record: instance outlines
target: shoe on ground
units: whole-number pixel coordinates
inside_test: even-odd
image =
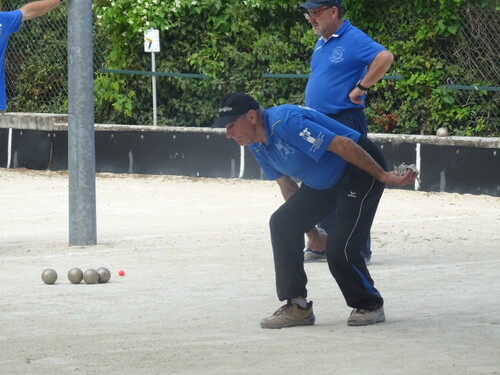
[[[305,263],[314,262],[326,261],[326,251],[316,251],[309,248],[307,248],[304,252],[304,261]]]
[[[260,323],[261,328],[274,329],[278,329],[287,327],[311,325],[315,324],[315,318],[312,307],[312,301],[309,301],[306,309],[301,308],[297,303],[288,303],[279,308],[274,314],[267,318],[262,319]]]
[[[371,325],[376,323],[385,322],[384,306],[374,310],[358,309],[353,309],[349,318],[347,322],[348,326],[362,326]]]

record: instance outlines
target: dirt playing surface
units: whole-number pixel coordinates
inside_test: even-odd
[[[0,374],[387,374],[500,374],[500,272],[500,197],[431,193],[389,189],[384,194],[372,230],[373,259],[368,269],[385,300],[386,323],[365,327],[348,327],[345,323],[350,312],[324,262],[307,264],[309,298],[314,301],[316,325],[276,330],[262,330],[258,323],[281,305],[275,296],[273,263],[268,230],[269,215],[283,202],[276,183],[264,181],[105,174],[97,177],[97,245],[81,247],[68,245],[68,178],[66,173],[0,169]],[[112,274],[109,284],[72,285],[66,275],[72,267],[87,268],[109,267]],[[40,275],[45,268],[54,268],[59,276],[55,285],[44,285]],[[127,273],[118,277],[119,269]]]

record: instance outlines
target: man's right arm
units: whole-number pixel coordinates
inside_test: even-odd
[[[386,184],[397,186],[404,186],[414,182],[417,175],[417,173],[409,169],[404,176],[398,176],[393,172],[387,172],[362,148],[355,142],[348,138],[336,135],[332,140],[327,149],[332,152],[338,155],[348,162],[365,171],[379,181]]]
[[[62,3],[64,1],[58,0],[39,0],[41,1],[36,1],[28,3],[24,5],[19,9],[23,14],[23,20],[27,20],[42,16]]]
[[[366,75],[360,80],[359,84],[364,87],[369,88],[379,81],[387,71],[390,67],[393,61],[393,57],[392,53],[387,50],[382,50],[384,51],[379,52],[369,66]],[[352,103],[359,104],[363,104],[363,101],[359,98],[367,92],[361,89],[356,86],[351,91],[349,94],[349,98]]]

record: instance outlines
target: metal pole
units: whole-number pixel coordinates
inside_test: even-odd
[[[68,141],[69,197],[69,245],[93,245],[97,244],[96,227],[95,159],[93,84],[93,57],[92,34],[92,0],[70,0],[68,4]]]
[[[153,126],[157,126],[157,107],[156,86],[156,75],[153,74],[152,79],[152,84],[153,104]],[[155,53],[156,52],[151,52],[152,58],[152,72],[154,73],[156,72]]]

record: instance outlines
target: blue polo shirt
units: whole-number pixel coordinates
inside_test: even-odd
[[[23,13],[19,10],[13,10],[15,11],[4,12],[0,12],[0,110],[6,110],[6,99],[5,76],[4,60],[6,47],[8,42],[9,36],[13,33],[19,30],[22,24],[23,18]]]
[[[361,30],[351,25],[347,19],[331,38],[325,41],[322,37],[316,43],[310,64],[310,74],[305,93],[305,102],[307,106],[326,114],[335,114],[344,109],[353,108],[364,108],[364,105],[359,105],[351,102],[348,96],[357,83],[366,73],[367,67],[379,53],[386,49],[381,45],[377,43]]]
[[[328,146],[336,135],[347,137],[356,142],[360,138],[360,133],[308,107],[287,104],[266,109],[263,115],[266,134],[266,143],[252,143],[249,147],[268,179],[275,180],[284,175],[295,178],[303,182],[306,186],[320,190],[331,188],[339,181],[348,163],[338,155],[327,150]]]

